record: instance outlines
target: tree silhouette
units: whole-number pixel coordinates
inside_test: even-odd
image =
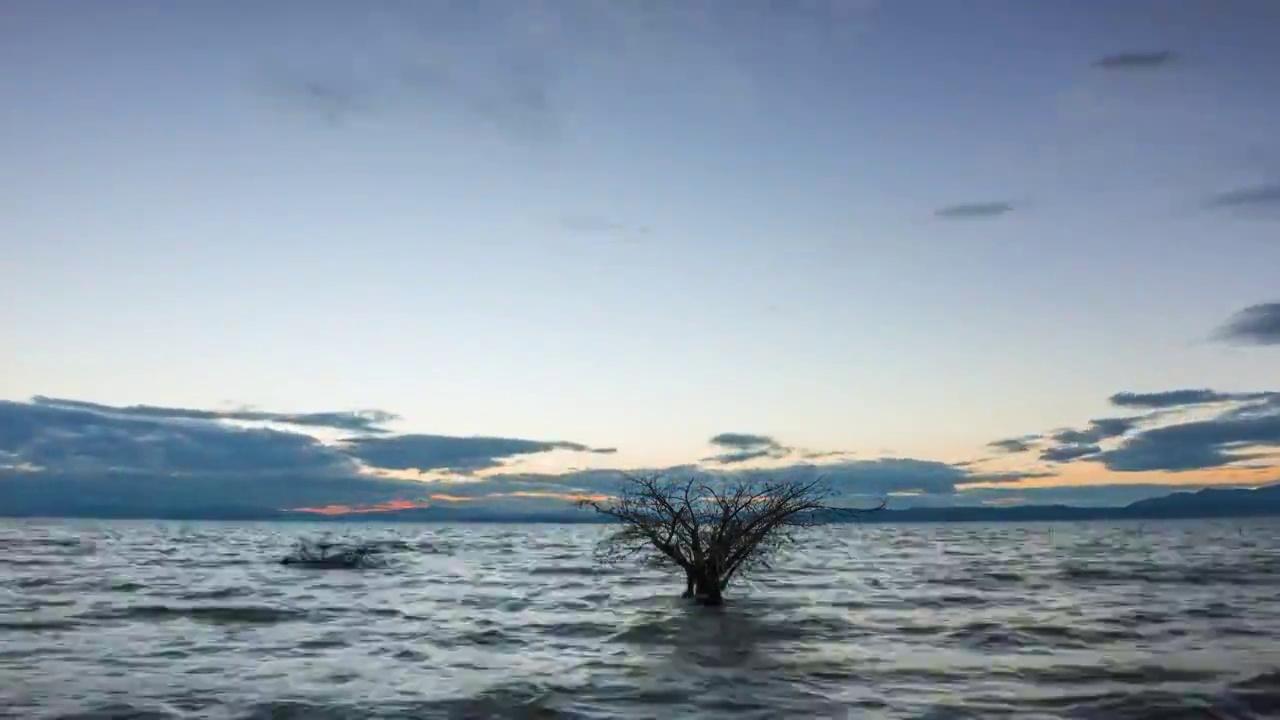
[[[684,597],[695,598],[700,604],[719,605],[730,580],[752,570],[769,567],[769,560],[778,550],[795,542],[798,529],[824,524],[845,515],[866,513],[884,508],[884,502],[873,508],[859,509],[831,505],[832,492],[821,478],[809,481],[748,480],[716,482],[694,477],[683,481],[671,480],[658,475],[628,476],[620,496],[603,501],[588,499],[579,503],[620,522],[624,526],[603,540],[596,550],[603,561],[612,563],[638,556],[656,565],[682,569],[686,578]]]

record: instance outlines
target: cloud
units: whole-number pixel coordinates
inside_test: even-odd
[[[976,484],[980,483],[987,484],[1018,483],[1030,479],[1040,479],[1056,477],[1057,473],[1049,471],[1035,470],[1021,470],[1005,472],[971,472],[966,474],[962,484]],[[956,463],[952,467],[962,467]]]
[[[1218,417],[1223,420],[1255,418],[1272,414],[1280,413],[1280,392],[1270,392],[1268,393],[1256,393],[1246,402],[1242,402],[1222,412]]]
[[[794,452],[794,448],[783,445],[770,436],[728,432],[716,435],[708,441],[712,445],[729,451],[703,459],[703,462],[710,462],[725,465],[746,462],[751,460],[771,458],[778,459],[787,457]]]
[[[373,88],[358,80],[330,75],[293,76],[275,75],[266,79],[261,84],[264,91],[290,106],[312,113],[330,125],[341,126],[354,117],[372,110],[374,94]]]
[[[1108,399],[1111,404],[1120,407],[1151,409],[1179,408],[1183,407],[1228,402],[1252,400],[1269,396],[1270,392],[1252,393],[1225,393],[1199,387],[1198,389],[1180,389],[1147,393],[1120,392],[1113,395]]]
[[[761,446],[776,446],[777,442],[770,436],[728,432],[716,435],[709,440],[710,444],[726,448],[743,449]]]
[[[615,494],[627,476],[619,469],[589,469],[558,474],[516,472],[504,465],[533,454],[551,452],[610,454],[616,450],[560,440],[391,433],[378,423],[395,416],[384,411],[279,413],[257,410],[211,410],[137,405],[120,407],[74,400],[38,397],[27,403],[0,401],[0,503],[1,507],[56,514],[82,509],[131,508],[131,513],[189,509],[216,515],[222,508],[300,508],[323,512],[377,512],[444,504],[479,514],[560,511],[575,497]],[[1145,393],[1116,393],[1113,405],[1146,410],[1146,414],[1095,419],[1084,426],[991,442],[1007,453],[1040,451],[1033,460],[1055,463],[1095,463],[1118,473],[1272,467],[1280,439],[1280,392],[1220,392],[1205,388]],[[1057,472],[1038,464],[991,469],[991,459],[952,463],[904,457],[864,459],[831,456],[821,461],[766,434],[724,432],[708,440],[720,452],[706,463],[634,470],[737,479],[825,479],[837,493],[856,501],[894,495],[899,505],[1032,501],[1048,496],[1023,485],[1024,480],[1053,478]],[[339,429],[348,434],[338,440],[322,441],[307,431]],[[747,460],[774,460],[767,469]],[[1101,488],[1092,497],[1113,497]]]
[[[557,226],[568,232],[586,235],[599,235],[612,236],[624,243],[636,243],[652,232],[648,226],[635,226],[600,215],[583,214],[581,215],[563,215],[557,219]]]
[[[392,500],[368,505],[343,505],[339,504],[314,507],[307,507],[293,508],[293,512],[328,515],[365,514],[373,513],[390,512],[429,507],[433,504],[429,501],[417,500]]]
[[[926,495],[944,495],[956,493],[958,486],[976,483],[1013,483],[1033,477],[1047,477],[1046,473],[1035,471],[987,473],[975,472],[966,467],[937,461],[908,458],[880,458],[871,460],[851,460],[827,464],[800,464],[770,470],[754,469],[720,474],[729,477],[774,477],[802,480],[822,477],[837,494],[860,496],[882,496],[889,493],[911,492]]]
[[[999,217],[1011,213],[1014,209],[1012,204],[1005,202],[981,202],[960,204],[941,208],[934,211],[935,217],[946,219],[982,219]]]
[[[714,477],[728,480],[745,479],[775,479],[801,481],[821,479],[829,485],[835,494],[843,496],[879,498],[891,493],[915,493],[932,496],[947,496],[957,494],[962,486],[977,484],[1009,484],[1032,478],[1052,477],[1053,473],[1041,471],[978,472],[958,464],[908,458],[881,458],[872,460],[848,460],[832,463],[800,463],[772,468],[716,468],[709,470],[693,466],[679,466],[635,471],[639,473],[660,472],[673,477]],[[517,485],[548,492],[571,493],[618,493],[626,481],[627,474],[618,470],[597,469],[558,475],[540,474],[496,475],[486,479],[482,486],[500,492],[512,492]]]
[[[1102,451],[1097,444],[1066,444],[1043,449],[1039,456],[1042,461],[1057,463],[1066,462],[1094,455]]]
[[[1214,332],[1213,338],[1220,341],[1251,345],[1280,345],[1280,302],[1253,305],[1237,312],[1221,327]]]
[[[666,97],[695,93],[724,108],[721,98],[754,98],[755,71],[762,65],[776,66],[780,45],[805,51],[846,46],[874,18],[878,0],[808,0],[768,3],[726,3],[701,0],[687,3],[608,2],[530,3],[458,2],[397,5],[370,11],[356,5],[342,18],[341,39],[315,34],[296,45],[306,49],[280,61],[295,70],[271,72],[272,80],[262,84],[273,97],[337,125],[368,113],[393,113],[470,130],[481,128],[521,143],[554,143],[568,134],[579,105],[595,105],[603,96],[630,96],[658,108]],[[654,69],[675,63],[683,68],[677,77]],[[288,30],[302,34],[315,24],[303,21]],[[581,103],[570,93],[582,87]]]
[[[344,29],[347,53],[335,53],[330,40],[316,38],[314,52],[280,61],[289,67],[261,68],[257,85],[267,96],[338,126],[363,115],[396,113],[407,118],[427,116],[434,122],[450,122],[467,129],[481,128],[519,142],[542,142],[555,140],[563,134],[564,114],[558,95],[565,69],[573,65],[578,46],[559,37],[560,18],[544,9],[517,4],[498,4],[486,9],[462,5],[429,10],[402,8],[371,13],[354,9]]]
[[[1094,420],[1087,429],[1059,431],[1051,436],[1057,445],[1044,449],[1040,456],[1042,460],[1061,463],[1083,460],[1099,463],[1112,472],[1186,471],[1238,466],[1245,462],[1269,457],[1266,449],[1280,447],[1280,391],[1222,392],[1207,389],[1181,389],[1150,393],[1116,393],[1110,401],[1117,406],[1150,409],[1146,416]],[[1187,415],[1189,411],[1217,405],[1217,413],[1209,417]],[[1121,437],[1119,444],[1104,449],[1101,443]]]
[[[513,139],[537,142],[557,139],[562,132],[561,110],[554,95],[560,78],[559,66],[547,49],[531,46],[506,46],[494,52],[492,64],[480,64],[475,53],[458,52],[452,62],[428,64],[406,62],[399,73],[401,88],[436,105],[457,110]]]
[[[1108,418],[1092,420],[1087,428],[1082,430],[1069,429],[1058,431],[1050,436],[1055,442],[1074,445],[1096,443],[1102,440],[1120,436],[1127,432],[1144,419],[1136,417],[1126,417],[1122,418]]]
[[[593,448],[577,443],[561,441],[542,441],[497,437],[459,437],[436,435],[409,434],[389,437],[363,437],[347,439],[342,445],[351,455],[375,467],[397,470],[445,470],[464,474],[499,466],[503,461],[521,456],[559,450],[605,454],[616,453],[616,448]]]
[[[120,472],[177,476],[207,473],[231,473],[251,475],[354,473],[356,465],[350,458],[304,434],[260,428],[239,428],[208,420],[161,416],[120,414],[97,410],[93,403],[72,404],[68,406],[0,401],[0,449],[12,454],[22,462],[49,469],[88,474]]]
[[[1152,418],[1150,416],[1094,419],[1083,429],[1061,429],[1047,435],[1046,439],[1055,444],[1042,448],[1039,457],[1042,461],[1053,463],[1063,463],[1095,455],[1101,451],[1100,442],[1122,436],[1141,423]]]
[[[252,421],[370,433],[383,433],[390,432],[382,425],[401,419],[397,414],[375,409],[340,412],[280,413],[249,410],[219,411],[139,405],[116,407],[96,403],[40,396],[34,396],[30,402],[35,405],[81,410],[100,415],[166,420],[171,419]]]
[[[1097,454],[1093,457],[1112,472],[1138,472],[1160,470],[1175,472],[1219,468],[1249,460],[1266,457],[1266,453],[1244,452],[1250,448],[1265,447],[1280,447],[1280,407],[1273,410],[1245,416],[1231,414],[1145,430],[1127,439],[1117,448]]]
[[[1009,454],[1014,454],[1026,452],[1032,450],[1040,436],[1026,436],[1019,438],[1012,438],[993,441],[988,443],[988,447]]]
[[[1269,183],[1260,185],[1245,187],[1219,193],[1210,197],[1205,206],[1211,209],[1239,209],[1261,207],[1272,208],[1280,206],[1280,183]]]
[[[371,414],[323,413],[291,414],[260,411],[221,411],[145,406],[117,407],[88,402],[37,397],[32,403],[0,401],[0,469],[6,480],[0,484],[0,505],[7,507],[63,508],[90,504],[96,507],[205,508],[238,505],[275,508],[387,502],[425,495],[431,486],[412,480],[390,479],[375,472],[381,469],[442,469],[463,473],[497,465],[507,458],[554,450],[612,454],[614,448],[591,448],[578,443],[513,439],[411,435],[389,436],[371,423],[392,416],[379,410]],[[322,428],[376,430],[378,434],[350,436],[340,442],[323,442],[307,432],[232,425],[228,420],[282,421]]]
[[[1110,71],[1118,71],[1159,68],[1173,64],[1179,58],[1173,51],[1165,51],[1143,52],[1127,52],[1107,55],[1094,62],[1094,66]]]
[[[1087,427],[1062,429],[1044,434],[1038,458],[1044,462],[1057,464],[1083,461],[1099,463],[1112,472],[1189,471],[1240,465],[1245,462],[1270,457],[1265,448],[1280,447],[1280,391],[1223,392],[1205,388],[1185,388],[1146,393],[1120,392],[1111,396],[1108,402],[1118,407],[1146,410],[1145,414],[1091,420]],[[1017,438],[989,443],[990,447],[1016,453],[1029,443]],[[1204,418],[1204,410],[1214,411],[1214,415]]]

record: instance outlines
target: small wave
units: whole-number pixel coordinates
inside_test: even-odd
[[[1189,608],[1183,611],[1183,614],[1189,617],[1209,619],[1231,619],[1236,617],[1237,611],[1233,610],[1229,605],[1219,602],[1212,602],[1204,606]]]
[[[501,629],[492,628],[483,630],[466,632],[457,635],[450,644],[462,646],[470,645],[487,646],[524,645],[524,641],[507,633]]]
[[[1085,649],[1113,642],[1130,642],[1142,639],[1143,635],[1138,631],[1130,629],[1107,630],[1047,623],[1020,625],[1011,625],[989,622],[975,622],[963,626],[947,634],[948,638],[970,646],[986,649],[1026,649],[1030,648]]]
[[[227,587],[208,590],[193,591],[189,591],[178,596],[181,600],[214,600],[227,599],[252,595],[254,591],[246,587]]]
[[[1001,648],[1021,648],[1032,642],[1028,638],[1013,630],[996,623],[976,622],[964,626],[947,634],[948,639],[967,645],[984,649]]]
[[[913,602],[917,608],[944,609],[952,607],[974,607],[989,604],[991,599],[982,595],[970,594],[949,594],[940,596],[925,597]]]
[[[180,712],[143,708],[128,704],[112,704],[90,709],[56,716],[56,720],[172,720],[182,717]]]
[[[1176,617],[1170,613],[1138,609],[1131,612],[1121,613],[1116,615],[1100,618],[1098,622],[1113,625],[1136,626],[1148,625],[1153,626],[1168,624],[1175,621]]]
[[[601,574],[600,568],[593,566],[561,566],[559,567],[535,567],[530,569],[528,574],[535,576],[596,576]]]
[[[1280,694],[1280,670],[1275,670],[1256,675],[1244,680],[1238,681],[1232,684],[1233,688],[1239,690],[1263,690],[1273,692]]]
[[[1074,686],[1092,683],[1119,683],[1135,685],[1155,685],[1181,683],[1198,683],[1217,679],[1221,676],[1217,671],[1146,664],[1131,666],[1122,666],[1108,663],[1083,665],[1058,665],[1042,668],[1023,668],[1017,673],[1020,678],[1041,683]]]
[[[43,576],[37,577],[23,577],[12,580],[15,587],[27,589],[49,586],[58,584],[59,580],[55,578]]]
[[[58,564],[62,561],[57,558],[35,557],[24,557],[12,558],[0,557],[0,565],[7,565],[13,567],[38,567]]]
[[[69,620],[51,620],[47,621],[0,621],[0,631],[28,632],[67,630],[77,627],[79,623]]]
[[[1181,566],[1146,564],[1138,566],[1112,566],[1095,563],[1070,562],[1063,565],[1058,573],[1060,578],[1071,581],[1112,584],[1189,585],[1195,586],[1214,585],[1257,585],[1272,583],[1271,573],[1265,571],[1256,564]]]
[[[613,642],[643,645],[667,643],[672,637],[672,629],[670,625],[662,622],[639,622],[615,633],[608,639]]]
[[[1066,713],[1066,717],[1091,720],[1095,718],[1110,720],[1248,720],[1259,717],[1231,698],[1215,698],[1204,693],[1184,692],[1153,689],[1144,689],[1133,692],[1112,692],[1089,695],[1077,695],[1035,701],[1029,704]]]
[[[270,624],[292,621],[305,618],[306,612],[263,606],[191,606],[145,605],[92,611],[80,616],[84,619],[101,621],[122,620],[156,620],[187,619],[200,622],[219,623]]]
[[[422,717],[430,717],[444,710],[449,718],[483,718],[495,720],[516,719],[524,720],[560,718],[566,719],[580,717],[577,713],[570,713],[557,706],[559,693],[555,689],[530,683],[515,683],[510,685],[490,688],[470,697],[433,702],[430,709],[421,707]]]
[[[1017,631],[1028,636],[1043,640],[1051,640],[1061,645],[1085,648],[1112,642],[1133,641],[1142,639],[1142,633],[1131,628],[1125,628],[1110,630],[1045,623],[1017,626]]]
[[[569,622],[549,624],[536,624],[527,626],[528,629],[550,637],[579,639],[584,638],[593,639],[609,637],[617,632],[617,626],[610,624],[583,621],[581,622]]]
[[[1228,695],[1233,701],[1246,708],[1257,717],[1280,717],[1280,671],[1270,671],[1232,684]]]

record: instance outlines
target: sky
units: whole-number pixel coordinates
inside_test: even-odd
[[[164,489],[191,502],[241,501],[248,478],[291,478],[254,502],[326,505],[462,495],[512,502],[613,488],[611,469],[725,472],[827,472],[852,494],[904,493],[902,502],[1121,501],[1183,485],[1280,481],[1280,144],[1280,96],[1274,89],[1280,6],[1270,0],[876,2],[872,0],[338,2],[334,0],[199,3],[9,0],[0,11],[0,501],[73,487],[133,499]]]

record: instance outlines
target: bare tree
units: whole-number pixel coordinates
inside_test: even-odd
[[[772,555],[795,540],[796,530],[832,521],[842,515],[866,513],[884,508],[884,502],[873,508],[859,509],[831,505],[832,492],[822,479],[801,482],[758,480],[716,482],[695,478],[677,482],[658,475],[629,476],[620,496],[604,501],[589,499],[579,503],[620,522],[624,526],[602,541],[597,551],[607,563],[638,556],[658,565],[684,570],[686,578],[684,597],[696,598],[700,604],[721,605],[723,592],[734,577],[757,568],[767,568]]]

